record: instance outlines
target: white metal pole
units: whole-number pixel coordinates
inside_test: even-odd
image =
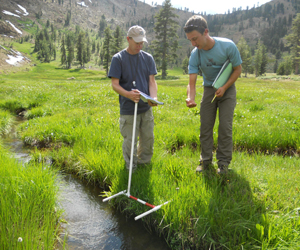
[[[130,196],[131,179],[132,174],[133,160],[134,147],[135,141],[136,124],[137,114],[138,104],[136,101],[134,110],[133,127],[132,137],[131,152],[130,160],[129,177],[128,184],[127,195]]]

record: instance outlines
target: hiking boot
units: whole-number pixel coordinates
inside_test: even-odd
[[[196,169],[196,173],[203,173],[204,171],[208,171],[212,169],[212,165],[210,164],[205,165],[199,164],[201,165],[198,165]]]
[[[228,172],[228,166],[224,165],[220,165],[219,167],[218,165],[218,171],[217,169],[218,174],[222,175],[226,175]]]

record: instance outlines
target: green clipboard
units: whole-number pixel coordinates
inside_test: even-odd
[[[233,69],[232,67],[232,63],[231,63],[228,58],[223,65],[217,76],[214,81],[212,85],[216,90],[221,87],[226,83],[229,78],[231,74]]]

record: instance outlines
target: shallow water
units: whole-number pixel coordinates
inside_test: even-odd
[[[156,250],[170,249],[164,241],[164,240],[150,233],[145,229],[140,221],[135,221],[134,218],[128,218],[123,214],[111,208],[107,202],[102,202],[101,189],[97,187],[84,184],[70,175],[63,177],[61,186],[62,188],[61,203],[66,212],[64,218],[69,222],[66,226],[68,233],[68,241],[69,249],[105,249],[110,250],[114,249],[135,250]]]
[[[66,237],[68,242],[67,250],[91,250],[95,249],[100,250],[165,250],[170,249],[164,240],[157,236],[152,234],[145,229],[141,221],[135,221],[134,218],[126,218],[126,215],[109,206],[107,202],[102,202],[103,197],[100,196],[102,191],[99,187],[87,184],[71,175],[59,174],[58,181],[60,188],[59,202],[64,211],[63,218],[68,222],[62,226],[66,229],[61,236],[62,238]],[[29,161],[30,157],[27,149],[23,147],[23,143],[16,137],[15,132],[13,132],[4,138],[4,145],[9,147],[19,161],[25,163]]]

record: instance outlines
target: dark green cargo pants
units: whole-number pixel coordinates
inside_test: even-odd
[[[213,103],[210,103],[214,97],[215,93],[215,89],[211,87],[204,87],[204,91],[201,103],[200,112],[200,133],[201,153],[200,162],[205,165],[210,164],[213,158],[213,148],[214,138],[213,130],[217,114],[219,118],[218,139],[218,143],[216,153],[216,157],[219,165],[223,165],[228,166],[232,159],[233,144],[232,137],[232,128],[234,111],[236,104],[236,89],[234,83],[230,88],[228,88],[223,97],[215,99]]]

